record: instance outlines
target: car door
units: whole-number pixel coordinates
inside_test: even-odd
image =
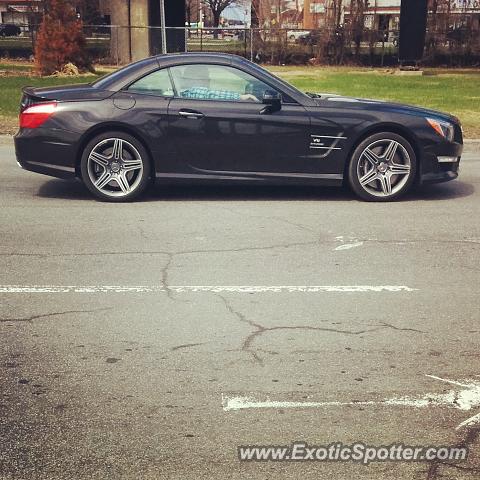
[[[169,104],[169,133],[177,149],[180,160],[192,173],[216,175],[232,174],[237,175],[259,174],[278,175],[304,171],[307,167],[310,141],[310,118],[304,107],[295,103],[284,103],[279,111],[271,111],[261,102],[264,92],[273,90],[270,86],[246,72],[230,65],[194,64],[171,67],[170,71],[175,89],[175,96]]]
[[[156,167],[156,172],[174,173],[177,167],[176,160],[176,149],[168,134],[168,105],[174,95],[174,91],[168,69],[161,69],[147,74],[136,81],[123,90],[115,94],[112,101],[117,110],[124,111],[123,115],[117,116],[118,119],[134,127],[143,133],[148,138],[148,142]]]

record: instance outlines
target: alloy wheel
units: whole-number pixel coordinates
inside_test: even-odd
[[[88,156],[87,165],[87,169],[89,177],[94,187],[103,194],[112,197],[123,197],[132,193],[141,183],[144,166],[143,160],[137,148],[129,142],[124,139],[118,138],[108,138],[95,145]]]
[[[406,148],[400,142],[390,139],[382,139],[373,142],[366,147],[361,154],[357,166],[357,174],[358,180],[362,188],[368,193],[376,197],[388,197],[393,196],[402,190],[409,180],[412,173],[412,162],[409,154]]]

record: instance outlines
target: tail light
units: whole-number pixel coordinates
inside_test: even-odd
[[[33,129],[39,127],[43,124],[52,116],[56,109],[57,103],[55,102],[47,102],[33,105],[28,107],[20,113],[20,128],[28,128]]]

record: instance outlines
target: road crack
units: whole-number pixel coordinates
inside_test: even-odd
[[[0,323],[19,322],[31,323],[35,320],[46,318],[50,318],[55,316],[59,316],[78,313],[78,314],[87,313],[94,313],[102,311],[111,310],[112,309],[109,307],[90,310],[70,310],[58,312],[52,312],[44,314],[33,315],[29,317],[11,318],[0,318]]]
[[[258,353],[259,349],[254,348],[255,341],[261,336],[269,332],[282,331],[297,330],[321,332],[325,332],[356,336],[370,333],[389,328],[401,331],[410,331],[418,333],[426,333],[419,330],[408,328],[401,328],[384,322],[372,328],[365,328],[357,330],[346,330],[337,328],[306,325],[288,326],[279,326],[267,327],[249,319],[242,313],[234,308],[224,295],[217,293],[215,295],[219,297],[223,302],[228,312],[239,321],[252,327],[253,331],[245,337],[239,350],[248,353],[256,363],[264,367],[264,359]]]
[[[173,295],[173,291],[170,289],[169,284],[169,270],[174,259],[175,254],[169,253],[168,252],[168,257],[167,261],[164,266],[161,270],[161,283],[163,288],[164,288],[168,298],[171,300],[174,300]]]
[[[399,331],[408,331],[417,333],[426,334],[427,332],[420,330],[412,328],[404,327],[398,327],[389,323],[385,322],[381,322],[379,325],[379,326],[387,328],[390,328]]]
[[[471,466],[471,467],[455,463],[438,460],[432,460],[427,471],[427,480],[436,480],[444,476],[441,471],[445,469],[455,469],[474,474],[480,473],[480,467]],[[480,440],[480,425],[475,427],[469,427],[466,432],[463,439],[450,447],[454,448],[467,448],[470,452],[472,446]]]
[[[175,351],[183,349],[193,348],[192,347],[204,345],[204,343],[191,343],[189,344],[184,344],[173,347],[171,349],[172,352]]]
[[[312,241],[285,243],[261,246],[251,246],[235,248],[215,249],[197,249],[173,251],[156,250],[130,251],[115,251],[71,253],[59,253],[55,254],[47,253],[32,253],[14,252],[0,253],[0,256],[17,256],[38,257],[55,258],[70,257],[93,256],[118,255],[156,255],[177,256],[195,254],[224,253],[233,253],[255,251],[262,251],[280,248],[285,248],[302,247],[321,244],[319,240]]]

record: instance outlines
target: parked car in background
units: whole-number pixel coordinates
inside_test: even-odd
[[[447,32],[446,37],[449,42],[454,42],[459,44],[463,44],[467,43],[470,38],[471,32],[466,26],[461,26],[456,28],[452,28]]]
[[[296,42],[301,37],[309,34],[310,32],[307,30],[289,30],[287,33],[287,37],[289,41]]]
[[[311,31],[307,33],[299,36],[296,42],[302,45],[316,45],[320,42],[321,38],[321,33],[318,31]]]
[[[3,24],[0,24],[0,36],[3,37],[17,36],[21,34],[21,29],[18,25],[5,23],[1,23]]]
[[[364,40],[364,41],[368,41],[373,43],[377,43],[388,42],[389,38],[389,32],[386,30],[377,30],[365,29],[362,36],[363,36]]]

